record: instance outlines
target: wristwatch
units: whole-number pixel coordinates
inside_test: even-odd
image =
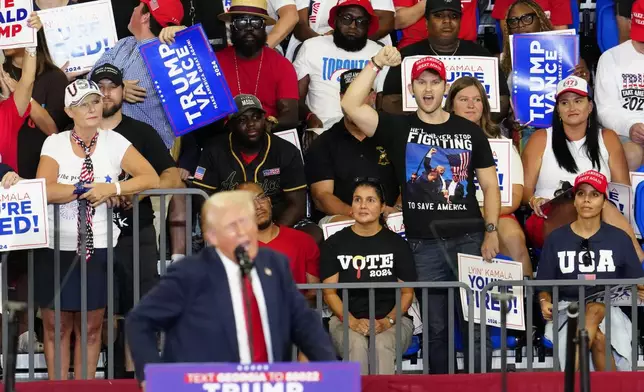
[[[390,317],[386,317],[386,318],[392,326],[395,325],[395,321],[394,319]]]
[[[491,233],[496,231],[497,229],[496,225],[492,223],[488,223],[487,225],[486,223],[485,229],[486,233]]]

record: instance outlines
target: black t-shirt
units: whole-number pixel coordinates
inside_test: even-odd
[[[261,185],[266,195],[270,197],[273,207],[273,216],[277,221],[287,206],[284,192],[288,192],[306,189],[306,179],[300,151],[292,143],[266,133],[263,145],[255,158],[249,164],[245,163],[239,148],[233,140],[232,134],[228,133],[214,140],[212,144],[203,150],[199,159],[199,163],[194,175],[194,184],[209,193],[235,189],[239,184],[250,181]]]
[[[224,12],[223,0],[181,0],[184,6],[184,16],[182,24],[186,26],[191,26],[201,23],[204,30],[214,50],[220,50],[227,47],[226,24],[217,17]],[[195,8],[192,13],[191,6]]]
[[[71,121],[64,110],[64,101],[65,89],[68,84],[67,76],[58,68],[51,68],[36,77],[32,94],[32,98],[46,110],[52,118],[56,125],[58,130],[62,131]],[[37,127],[30,117],[23,124],[18,135],[18,172],[22,178],[35,179],[40,157],[41,150],[47,136]],[[3,67],[12,79],[19,80],[22,75],[22,70],[7,62]]]
[[[413,255],[406,241],[399,235],[385,228],[372,237],[363,237],[356,234],[351,227],[347,227],[329,237],[320,247],[320,279],[323,280],[339,273],[339,283],[351,283],[396,282],[400,280],[406,282],[415,282],[417,278]],[[368,290],[364,289],[349,290],[349,311],[356,319],[369,318],[369,311]],[[376,289],[375,294],[375,319],[382,319],[395,307],[395,289]]]
[[[402,94],[401,75],[401,66],[390,68],[386,77],[383,87],[382,95],[398,94]],[[477,43],[465,40],[461,40],[458,48],[453,56],[471,56],[494,57],[489,51]],[[428,40],[423,40],[405,47],[401,51],[402,58],[409,56],[426,55],[428,56],[436,54],[430,49]],[[507,82],[507,78],[499,67],[499,90],[500,96],[509,96],[510,94]],[[448,56],[453,54],[436,52],[441,56]]]
[[[644,272],[631,240],[625,232],[618,228],[602,222],[599,231],[589,238],[588,249],[591,255],[592,262],[589,266],[584,265],[584,257],[585,251],[581,251],[583,238],[574,233],[570,225],[564,226],[553,231],[546,239],[537,270],[537,280],[563,280],[636,279],[644,276]],[[578,286],[564,286],[559,289],[560,299],[570,301],[578,301]],[[587,288],[585,292],[587,296],[605,289],[601,287]],[[552,287],[544,287],[544,291],[552,291]]]
[[[326,131],[312,144],[305,157],[306,163],[305,168],[309,184],[327,180],[334,180],[334,190],[333,194],[346,204],[351,205],[356,177],[378,178],[385,189],[386,204],[393,207],[400,191],[393,167],[383,146],[379,145],[371,138],[365,138],[361,141],[354,137],[347,129],[342,119]]]
[[[175,163],[157,132],[149,125],[126,116],[123,116],[121,123],[113,130],[127,139],[152,166],[159,175],[169,168],[175,167]],[[113,212],[113,218],[116,225],[120,228],[122,236],[132,236],[132,209],[126,210],[116,208]],[[146,197],[139,204],[139,216],[140,228],[144,228],[153,224],[154,214],[150,198]],[[119,182],[125,180],[129,177],[124,171],[119,178]]]
[[[419,238],[426,239],[459,237],[466,233],[480,232],[485,228],[475,193],[474,169],[493,167],[495,164],[489,143],[481,128],[470,121],[453,114],[444,124],[428,124],[421,121],[416,113],[409,115],[396,115],[380,112],[378,126],[374,136],[375,141],[385,147],[394,166],[403,195],[403,214],[407,238]]]

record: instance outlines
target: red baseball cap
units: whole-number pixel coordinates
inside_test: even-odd
[[[632,40],[640,42],[644,42],[644,0],[636,0],[632,7],[631,20],[631,29],[630,36]]]
[[[574,191],[576,192],[581,184],[589,184],[598,191],[602,193],[607,196],[607,190],[608,182],[606,176],[594,170],[589,170],[577,176],[575,180],[574,187]]]
[[[184,9],[180,0],[141,0],[141,2],[147,5],[153,18],[163,27],[167,27],[170,25],[180,26],[184,15]]]
[[[378,30],[379,26],[379,22],[378,18],[375,13],[371,4],[370,0],[338,0],[337,4],[331,8],[329,15],[328,23],[331,28],[335,28],[335,19],[339,8],[353,5],[363,7],[371,17],[370,23],[368,31],[368,36],[375,34]]]
[[[419,78],[422,73],[427,70],[434,71],[439,75],[442,80],[446,80],[446,72],[445,67],[443,62],[438,59],[434,57],[429,56],[418,60],[413,64],[411,75],[411,80],[413,81]]]

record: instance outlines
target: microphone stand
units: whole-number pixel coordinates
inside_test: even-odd
[[[575,359],[577,339],[577,330],[579,310],[579,303],[573,302],[568,306],[567,313],[568,320],[567,331],[566,354],[565,371],[564,392],[574,392],[575,380]],[[558,332],[558,326],[553,326],[553,334]],[[553,309],[553,312],[558,310]]]

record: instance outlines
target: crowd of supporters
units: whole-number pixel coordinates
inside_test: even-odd
[[[38,30],[38,46],[4,50],[0,78],[0,176],[6,189],[23,179],[45,178],[50,222],[54,225],[54,204],[60,205],[60,292],[55,292],[53,234],[50,248],[35,251],[35,282],[27,282],[26,251],[9,254],[9,281],[13,298],[26,300],[26,286],[33,283],[42,326],[35,337],[43,346],[49,377],[54,379],[55,296],[60,296],[62,369],[80,361],[81,261],[87,261],[88,374],[93,377],[103,344],[107,298],[107,247],[114,246],[117,314],[125,316],[134,304],[133,196],[144,190],[194,188],[210,193],[243,188],[253,193],[261,245],[286,254],[296,283],[457,281],[459,253],[477,255],[488,261],[501,254],[521,264],[525,279],[641,278],[644,253],[630,221],[605,197],[608,182],[631,186],[629,173],[644,165],[644,0],[618,2],[617,12],[621,43],[603,53],[597,64],[586,59],[583,50],[571,74],[557,85],[552,126],[542,130],[517,121],[513,104],[511,35],[565,29],[573,23],[570,2],[553,0],[496,0],[491,16],[500,22],[501,53],[493,53],[478,42],[479,1],[445,0],[112,0],[118,43],[104,53],[88,74],[67,73],[52,62],[38,11],[89,1],[35,0],[28,27]],[[448,309],[447,291],[431,290],[425,303],[411,288],[401,290],[402,319],[398,320],[394,290],[376,290],[376,365],[368,368],[369,303],[367,291],[355,290],[349,294],[349,319],[343,319],[343,302],[336,289],[326,289],[323,296],[331,314],[327,327],[340,356],[348,344],[350,359],[360,362],[362,373],[393,374],[397,349],[408,348],[415,328],[408,311],[416,299],[427,311],[430,372],[448,373],[448,312],[455,312],[467,346],[467,330],[460,307]],[[164,43],[173,43],[177,33],[201,22],[238,109],[232,116],[176,138],[138,47],[157,38]],[[203,199],[193,197],[194,212],[186,211],[186,196],[173,196],[162,207],[158,198],[141,197],[138,210],[140,296],[153,289],[159,278],[158,263],[179,262],[187,252],[209,245],[200,240],[198,211]],[[492,112],[484,85],[469,75],[448,83],[445,63],[432,56],[451,57],[467,56],[498,57],[499,111]],[[488,139],[512,139],[510,184],[513,204],[502,207],[495,162]],[[587,304],[594,367],[604,370],[603,303]],[[556,305],[546,289],[538,295],[544,320],[577,297],[567,291]],[[125,342],[117,357],[119,377],[131,376],[133,368]],[[628,369],[626,340],[613,343],[614,367]],[[388,229],[386,218],[402,211],[405,239]],[[402,86],[402,59],[421,55],[413,64],[409,86]],[[488,369],[491,358],[490,341],[482,342],[476,328],[475,369],[481,369],[480,344],[488,345]],[[296,128],[302,151],[275,133]],[[347,222],[345,228],[325,240],[324,224]],[[403,112],[403,95],[410,92],[419,110]],[[609,307],[613,322],[624,328],[630,318]],[[159,254],[158,238],[167,234],[168,254]],[[21,328],[20,346],[25,347],[29,332]],[[159,233],[159,220],[167,220],[168,233]],[[402,341],[396,341],[395,325],[400,324]],[[186,241],[186,231],[195,235],[192,243]],[[345,343],[343,325],[351,329]],[[115,208],[110,220],[106,207]],[[113,238],[106,238],[111,222]]]

